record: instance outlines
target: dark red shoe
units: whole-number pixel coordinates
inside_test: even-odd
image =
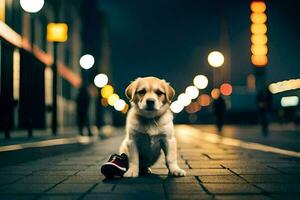
[[[124,174],[128,169],[128,159],[127,155],[123,153],[124,154],[119,155],[115,154],[111,155],[110,160],[109,158],[108,162],[104,163],[101,168],[101,173],[107,178],[111,178],[115,176],[123,176]]]

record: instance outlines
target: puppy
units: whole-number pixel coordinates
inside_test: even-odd
[[[127,97],[131,103],[131,109],[128,111],[126,123],[126,135],[120,147],[120,153],[124,153],[128,155],[129,159],[129,169],[124,175],[124,177],[137,177],[141,173],[151,172],[149,167],[155,163],[158,159],[162,150],[165,156],[165,161],[171,175],[178,176],[185,176],[186,172],[184,170],[180,169],[177,163],[177,144],[174,134],[173,115],[169,108],[170,103],[175,93],[173,88],[164,80],[159,79],[155,77],[146,77],[142,78],[138,78],[127,87],[125,92]]]

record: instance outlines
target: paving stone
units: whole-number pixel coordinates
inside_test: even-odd
[[[204,183],[246,183],[244,182],[246,181],[241,178],[235,175],[217,175],[215,176],[199,176],[200,181]]]
[[[58,171],[52,171],[45,170],[41,171],[38,171],[33,174],[33,175],[48,176],[56,176],[60,175],[60,176],[62,175],[67,176],[76,174],[79,171],[75,170],[70,170],[66,171],[62,170]]]
[[[3,175],[29,175],[33,173],[35,171],[31,170],[0,170],[0,176]]]
[[[14,182],[19,179],[23,178],[25,176],[19,175],[0,175],[0,185],[7,184]]]
[[[132,179],[128,178],[123,178],[117,179],[118,183],[121,184],[145,184],[150,183],[148,184],[155,183],[163,183],[167,176],[166,175],[162,176],[154,175],[156,174],[152,174],[150,175],[142,176],[135,178]],[[110,181],[113,182],[117,182],[115,181]]]
[[[101,193],[97,194],[93,193],[94,194],[87,194],[89,195],[84,196],[83,200],[94,200],[99,199],[108,200],[131,200],[135,199],[150,200],[156,199],[159,200],[165,200],[165,195],[161,193],[152,193],[128,194],[113,194]]]
[[[300,183],[300,176],[290,175],[275,174],[271,175],[266,175],[260,174],[262,175],[240,175],[244,178],[249,182],[252,183],[296,183],[296,182]]]
[[[232,175],[233,173],[226,169],[187,169],[186,172],[187,172],[187,176],[191,176],[208,175]]]
[[[280,174],[280,172],[276,170],[269,168],[263,168],[265,169],[257,168],[242,168],[240,169],[230,169],[233,171],[238,174]]]
[[[75,176],[71,176],[66,179],[63,183],[97,183],[102,181],[105,177],[103,176],[98,175],[96,176],[87,176],[73,175]]]
[[[273,193],[293,193],[300,194],[300,184],[289,184],[291,183],[279,184],[269,183],[267,184],[255,184],[259,187],[268,192]]]
[[[166,178],[162,181],[165,183],[181,183],[192,184],[190,183],[198,184],[198,180],[193,176],[179,177],[171,177],[171,176]]]
[[[207,188],[208,191],[214,194],[250,194],[252,193],[257,194],[263,192],[249,184],[237,183],[239,184],[219,184],[203,183],[204,187]]]
[[[15,194],[30,194],[41,193],[49,189],[55,185],[53,184],[20,184],[14,183],[12,184],[6,185],[0,188],[0,193]]]
[[[217,200],[270,200],[273,198],[267,197],[269,196],[259,195],[218,195],[214,198]]]
[[[210,195],[206,194],[168,194],[168,199],[171,200],[188,200],[186,199],[193,200],[211,200],[215,199]]]
[[[194,169],[217,169],[224,168],[220,165],[222,164],[208,164],[204,161],[203,163],[188,163],[191,168]]]
[[[138,193],[145,194],[145,196],[152,193],[164,193],[163,187],[162,184],[117,184],[114,190],[113,189],[114,193]]]
[[[90,192],[91,193],[99,193],[112,192],[112,191],[116,184],[115,182],[102,182],[98,183],[94,186]]]
[[[42,195],[44,196],[41,196],[37,199],[40,200],[76,200],[80,198],[80,195]]]
[[[181,183],[164,183],[164,188],[165,186],[166,193],[171,194],[205,194],[205,192],[201,186],[197,183],[191,183],[187,184]]]
[[[36,195],[31,194],[29,195],[25,194],[19,195],[21,194],[17,195],[12,195],[0,194],[0,199],[3,200],[31,200],[36,198],[38,196]]]
[[[67,176],[39,176],[33,175],[35,176],[28,176],[17,181],[16,183],[29,183],[27,184],[36,183],[58,183],[67,178]]]
[[[49,191],[46,193],[59,194],[79,194],[87,192],[94,184],[69,184],[61,183],[53,188]]]
[[[276,195],[270,195],[273,199],[278,200],[295,200],[300,199],[300,195],[294,194],[296,195],[286,194],[280,194]]]
[[[282,172],[288,174],[300,174],[300,166],[299,168],[297,167],[275,167],[275,169],[277,169]]]

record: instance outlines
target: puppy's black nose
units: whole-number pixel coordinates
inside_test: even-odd
[[[155,100],[150,98],[151,99],[147,99],[146,102],[148,108],[153,109],[154,108]]]

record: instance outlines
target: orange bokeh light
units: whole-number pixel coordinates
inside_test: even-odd
[[[231,95],[232,91],[232,87],[231,84],[227,83],[223,83],[220,88],[221,93],[225,96],[227,96]]]
[[[214,88],[211,92],[211,96],[213,99],[217,99],[220,95],[220,90],[218,88]]]
[[[197,102],[202,106],[208,106],[211,102],[210,96],[206,94],[203,94],[199,96]]]
[[[266,45],[251,45],[251,51],[253,55],[266,55],[268,53],[268,49]]]
[[[253,1],[252,3],[251,1],[250,7],[251,11],[257,13],[262,13],[266,11],[266,6],[265,2],[261,1]]]
[[[267,21],[267,17],[265,13],[252,13],[250,16],[250,18],[253,24],[254,23],[262,24],[265,23]]]
[[[250,26],[251,32],[253,34],[266,34],[267,30],[267,26],[264,24],[251,24],[251,28]]]
[[[251,36],[251,40],[252,44],[258,45],[262,45],[266,44],[268,40],[267,36],[263,34],[262,35],[258,35],[256,34]]]
[[[195,102],[191,103],[187,108],[186,106],[186,111],[189,113],[194,113],[198,112],[201,108],[201,106],[198,102]]]
[[[259,66],[264,66],[268,63],[268,59],[266,55],[252,55],[251,57],[251,61],[254,65]]]

